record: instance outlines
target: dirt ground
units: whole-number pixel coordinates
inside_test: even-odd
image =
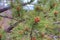
[[[11,19],[1,17],[3,18],[0,20],[0,28],[1,26],[4,30],[9,27],[9,21],[10,23]],[[12,17],[11,12],[11,10],[7,10],[7,11],[0,13],[0,15],[11,17]]]

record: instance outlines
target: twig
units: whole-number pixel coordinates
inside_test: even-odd
[[[24,6],[33,2],[34,0],[29,1],[31,2],[25,3],[20,3],[20,1],[19,0],[15,0],[18,1],[16,2],[22,5],[23,6]]]
[[[14,28],[21,22],[26,21],[23,19],[21,20],[20,20],[12,25],[8,26],[10,27],[5,30],[7,32],[9,32]]]
[[[0,15],[0,17],[9,18],[9,19],[13,19],[17,21],[19,20],[16,19],[11,17]]]
[[[9,7],[5,7],[1,9],[0,7],[0,13],[1,13],[9,9],[11,9],[11,6],[7,6]],[[20,4],[23,6],[24,6],[33,2],[34,0],[29,1],[31,2]],[[19,1],[18,2],[19,4]]]
[[[22,4],[24,6],[33,2],[35,0],[31,0],[30,2]]]
[[[34,23],[31,29],[30,37],[31,39],[32,40],[32,33],[34,29],[34,25],[36,25],[36,23]]]
[[[32,40],[32,37],[33,27],[32,27],[30,35],[31,40]]]
[[[9,5],[8,7],[0,8],[0,13],[1,13],[11,8]]]

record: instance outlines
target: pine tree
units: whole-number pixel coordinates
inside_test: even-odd
[[[34,0],[31,0],[30,2],[24,3],[21,2],[21,0],[15,0],[14,2],[11,0],[10,6],[11,5],[11,10],[12,10],[12,18],[9,17],[6,17],[6,18],[9,18],[13,20],[11,21],[10,27],[7,29],[6,30],[5,33],[10,33],[10,35],[12,38],[11,38],[12,40],[22,40],[23,39],[23,40],[54,40],[54,39],[59,40],[60,39],[60,31],[59,30],[60,30],[60,25],[59,24],[60,24],[60,14],[59,13],[60,13],[59,9],[60,10],[60,1],[59,0],[38,0],[38,3],[37,4],[34,4],[34,10],[29,10],[30,11],[23,9],[23,6],[29,5],[28,4],[32,4],[34,2]],[[14,22],[16,22],[15,24]],[[56,38],[54,38],[56,36]],[[5,17],[5,16],[4,16]],[[15,21],[14,20],[15,20]],[[17,21],[17,22],[16,21]],[[12,23],[13,22],[13,23]]]

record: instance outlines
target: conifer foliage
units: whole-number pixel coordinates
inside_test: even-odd
[[[12,13],[12,17],[5,16],[1,16],[0,14],[1,18],[2,18],[2,17],[11,19],[13,21],[10,21],[9,25],[10,24],[9,28],[8,28],[5,30],[4,31],[1,27],[0,29],[1,33],[0,31],[0,39],[2,40],[6,40],[8,37],[8,40],[60,40],[60,0],[36,0],[39,2],[37,4],[33,4],[34,0],[30,0],[32,1],[26,3],[22,3],[22,0],[14,0],[16,1],[11,0],[10,4],[11,8],[12,9],[10,9]],[[30,4],[34,5],[34,10],[29,10],[29,11],[22,8],[27,5]],[[23,0],[23,1],[24,1],[25,0]],[[1,20],[1,19],[0,18],[0,20]]]

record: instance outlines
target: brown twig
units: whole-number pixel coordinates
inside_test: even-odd
[[[8,18],[9,19],[13,19],[17,21],[19,20],[16,19],[11,17],[0,15],[0,17]]]
[[[25,21],[25,19],[21,19],[23,20],[20,20],[12,25],[8,26],[10,27],[5,30],[7,32],[9,32],[14,28],[21,22]]]
[[[11,8],[9,5],[8,7],[0,8],[0,13],[1,13]]]
[[[36,23],[33,23],[33,27],[32,25],[30,36],[31,40],[32,40],[32,36],[33,38],[32,33],[34,29],[34,25],[36,25]]]

